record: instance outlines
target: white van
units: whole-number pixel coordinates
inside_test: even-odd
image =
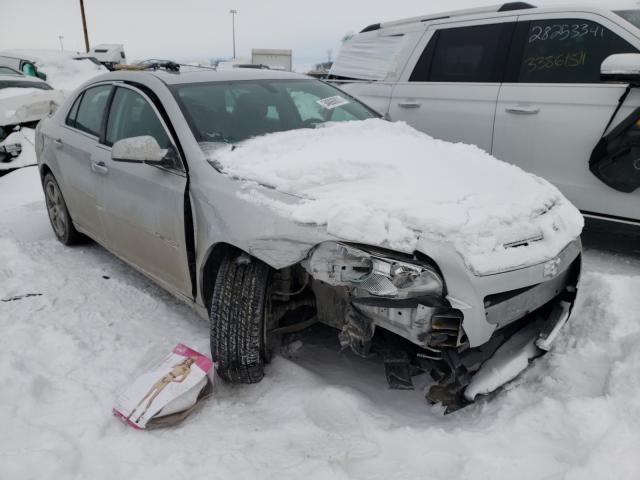
[[[113,70],[117,64],[126,63],[126,57],[123,45],[121,44],[102,44],[94,46],[86,55],[79,55],[79,57],[84,57],[88,58],[92,57],[98,60],[103,65],[110,70]]]
[[[640,9],[610,10],[590,6],[539,8],[520,2],[499,6],[445,13],[371,25],[345,43],[329,74],[343,89],[394,120],[402,120],[437,138],[476,145],[500,159],[516,164],[551,181],[589,217],[640,225],[640,89],[628,88],[629,81],[640,84]]]

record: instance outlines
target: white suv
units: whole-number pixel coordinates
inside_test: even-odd
[[[341,84],[342,88],[393,120],[401,120],[437,138],[476,145],[502,160],[516,164],[553,182],[588,217],[636,223],[640,221],[640,157],[635,138],[640,136],[640,109],[640,91],[632,89],[608,127],[629,82],[640,78],[640,10],[607,10],[593,7],[537,8],[518,1],[500,6],[420,17],[372,25],[345,42],[331,72],[331,78]],[[635,77],[604,75],[603,63],[608,57],[614,75],[635,73]],[[606,128],[607,135],[594,152]]]

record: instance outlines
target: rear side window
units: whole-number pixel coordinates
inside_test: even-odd
[[[444,29],[436,31],[424,51],[412,73],[409,81],[438,82],[500,82],[504,69],[510,41],[515,27],[515,22]]]
[[[156,113],[148,101],[141,94],[126,88],[118,88],[113,98],[106,131],[106,143],[110,145],[122,139],[147,135],[154,137],[161,148],[169,148],[171,142],[165,130]]]
[[[80,103],[83,95],[83,93],[81,93],[77,98],[73,104],[67,116],[66,123],[66,124],[75,128],[77,128],[76,121],[77,114],[79,106]]]
[[[101,128],[107,102],[111,89],[111,85],[102,85],[86,89],[83,95],[78,108],[74,126],[81,130],[96,136],[100,136]]]
[[[600,65],[610,55],[621,53],[637,53],[637,49],[616,34],[596,22],[580,19],[554,19],[528,22],[518,25],[518,39],[524,44],[521,55],[515,61],[518,81],[524,83],[600,83]]]

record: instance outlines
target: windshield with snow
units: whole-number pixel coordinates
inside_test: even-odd
[[[249,80],[226,82],[212,82],[192,84],[181,84],[171,88],[198,142],[214,142],[235,143],[253,137],[268,133],[305,128],[312,128],[321,123],[360,120],[378,117],[376,113],[334,87],[316,80],[295,79],[291,80]]]

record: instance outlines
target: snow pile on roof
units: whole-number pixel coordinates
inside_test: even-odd
[[[277,211],[286,212],[297,222],[326,225],[328,233],[345,240],[385,246],[405,251],[414,251],[419,238],[452,243],[470,267],[478,273],[486,273],[493,268],[509,268],[550,258],[581,233],[583,218],[555,187],[542,179],[492,157],[474,146],[444,142],[417,131],[404,123],[391,123],[377,118],[365,121],[334,123],[315,129],[304,129],[270,134],[243,142],[234,149],[217,149],[214,159],[228,175],[271,186],[282,192],[303,196],[304,200],[295,205],[278,205]],[[541,233],[545,237],[526,248],[504,248],[504,244],[540,237]],[[260,202],[259,192],[255,191],[250,196]]]
[[[4,54],[18,56],[35,61],[38,69],[47,75],[47,82],[53,87],[64,91],[65,93],[69,93],[86,81],[95,76],[107,72],[105,67],[96,65],[88,59],[76,60],[72,58],[78,54],[71,52],[63,52],[52,50],[30,49],[14,50],[1,52]]]
[[[10,161],[8,162],[0,162],[0,170],[8,170],[36,164],[36,159],[34,143],[35,130],[30,128],[21,128],[19,131],[10,133],[0,144],[2,146],[16,144],[20,144],[22,149],[21,153]],[[18,177],[13,177],[11,178],[15,179]]]

